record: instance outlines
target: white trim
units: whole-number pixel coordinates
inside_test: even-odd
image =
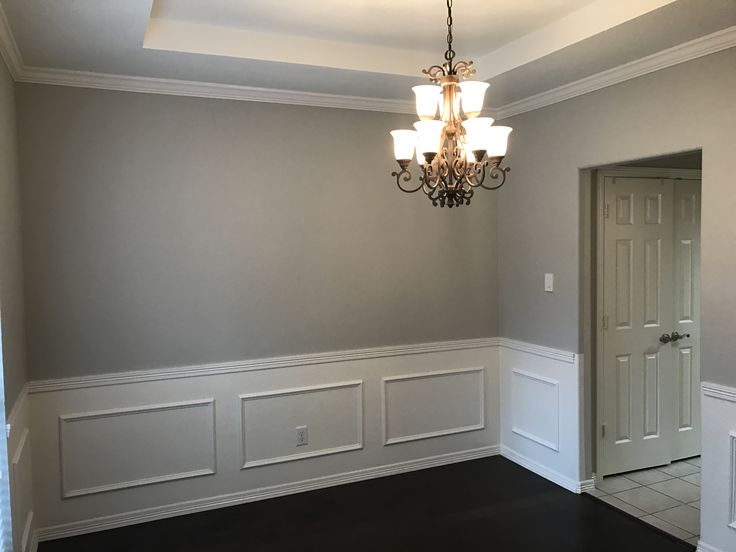
[[[459,452],[451,453],[364,469],[290,483],[261,488],[203,499],[199,499],[108,516],[77,522],[42,528],[37,531],[38,540],[44,541],[94,532],[209,510],[344,484],[471,460],[499,454],[499,446],[495,445]]]
[[[554,388],[556,413],[556,424],[557,442],[549,441],[537,435],[514,426],[512,422],[511,431],[516,434],[552,450],[559,453],[559,441],[560,427],[559,419],[560,415],[559,396],[559,381],[554,379],[524,370],[520,369],[511,369],[512,376],[517,375],[535,381],[537,381]]]
[[[705,543],[701,540],[699,540],[698,543],[696,552],[726,552],[720,549],[709,545]]]
[[[469,368],[442,370],[413,374],[384,377],[381,382],[382,420],[383,445],[386,446],[437,437],[485,429],[485,371],[484,367]],[[388,438],[388,412],[386,398],[387,383],[417,379],[423,379],[474,372],[480,375],[480,386],[481,398],[479,406],[479,423],[465,426],[393,438]]]
[[[16,42],[2,5],[0,3],[0,55],[3,59],[13,79],[17,81],[18,77],[21,72],[23,65],[22,57]]]
[[[33,381],[28,383],[28,392],[32,394],[37,393],[62,391],[85,388],[129,384],[172,379],[196,377],[322,364],[421,354],[496,347],[500,343],[498,338],[475,339],[397,346],[379,347],[335,352],[315,353],[208,364],[83,376],[57,379]]]
[[[241,470],[256,467],[322,456],[363,449],[364,434],[363,413],[363,380],[351,381],[311,386],[245,394],[239,395],[241,410]],[[244,424],[246,403],[249,399],[256,400],[264,398],[300,394],[332,389],[352,388],[350,387],[358,387],[358,398],[356,402],[357,428],[358,439],[356,443],[301,453],[287,455],[248,462],[246,458],[246,437]]]
[[[576,481],[529,458],[515,451],[507,446],[501,445],[501,455],[506,458],[566,489],[574,493],[579,494],[584,490],[588,490],[594,486],[593,480],[588,480]]]
[[[34,540],[32,530],[33,524],[34,512],[30,511],[27,516],[22,535],[21,542],[21,551],[26,552],[35,549],[33,545]]]
[[[546,358],[571,364],[575,364],[575,358],[576,354],[566,351],[515,340],[507,338],[500,338],[500,346],[502,347],[532,354]]]
[[[181,80],[131,76],[26,66],[5,15],[3,8],[0,3],[0,51],[14,80],[21,82],[137,92],[286,104],[410,114],[415,113],[413,101],[408,100],[398,100],[303,92]],[[498,120],[544,107],[688,61],[736,46],[736,25],[628,63],[530,97],[488,110]]]
[[[494,118],[503,119],[541,108],[627,81],[644,75],[736,46],[736,25],[727,28],[622,65],[561,86],[496,108]]]
[[[216,426],[215,413],[215,398],[208,398],[196,400],[121,408],[64,415],[58,417],[59,465],[61,486],[61,497],[65,499],[99,493],[155,484],[216,474],[217,470]],[[202,406],[210,406],[213,421],[212,434],[212,440],[213,446],[211,467],[183,472],[138,479],[80,489],[68,489],[65,479],[64,471],[64,429],[66,423],[84,420],[124,416],[130,414],[144,412],[156,412],[181,409]]]
[[[736,529],[736,431],[729,431],[729,448],[730,456],[729,460],[730,498],[728,526],[732,529]]]
[[[240,85],[212,83],[160,78],[119,75],[104,73],[33,67],[24,67],[14,80],[19,82],[144,93],[269,103],[384,112],[391,113],[415,113],[415,108],[413,102],[406,100],[384,99],[322,93],[251,87]]]
[[[736,388],[714,383],[706,382],[702,382],[701,385],[702,391],[705,396],[732,402],[736,402]]]
[[[29,393],[29,383],[25,383],[22,388],[11,409],[6,419],[6,437],[9,436],[24,405]]]

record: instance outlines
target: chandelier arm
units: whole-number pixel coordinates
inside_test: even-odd
[[[391,173],[396,179],[396,183],[400,190],[406,193],[413,193],[417,191],[422,187],[421,183],[417,188],[413,189],[405,188],[402,185],[402,181],[405,183],[410,182],[412,178],[411,172],[406,168],[402,166],[401,171],[397,172],[395,171]]]
[[[481,183],[481,187],[487,190],[496,190],[500,188],[504,185],[508,173],[511,169],[508,167],[502,168],[498,165],[493,165],[489,174],[490,178],[493,180],[499,180],[500,178],[500,183],[492,186],[487,186]]]

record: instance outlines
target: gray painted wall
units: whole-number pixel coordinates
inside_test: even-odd
[[[2,361],[4,377],[5,401],[6,414],[10,411],[26,380],[25,321],[24,322],[22,251],[20,208],[20,183],[18,171],[16,131],[16,112],[14,90],[14,84],[3,61],[0,58],[0,317],[2,321]]]
[[[412,117],[376,113],[164,96],[21,84],[18,88],[19,147],[24,189],[23,199],[29,374],[36,379],[255,358],[266,356],[496,335],[496,193],[477,194],[470,209],[435,209],[423,195],[401,194],[389,174],[395,167],[389,130],[411,124]]]
[[[736,198],[733,159],[736,146],[736,49],[731,49],[504,121],[515,128],[508,160],[513,169],[511,181],[499,196],[499,320],[501,336],[574,351],[583,350],[579,330],[579,281],[580,195],[578,170],[652,156],[703,148],[702,307],[702,379],[736,386],[736,291],[731,281],[736,273],[736,255],[732,252],[736,237]],[[543,292],[543,272],[555,272],[556,293]]]

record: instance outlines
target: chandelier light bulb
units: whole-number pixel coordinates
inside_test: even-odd
[[[414,151],[417,140],[417,132],[412,130],[395,130],[390,133],[394,140],[394,153],[396,161],[405,160],[411,160],[414,155]]]
[[[490,85],[482,81],[466,81],[458,83],[461,91],[462,107],[464,114],[469,118],[474,118],[480,115],[483,109],[484,99],[486,91]]]
[[[415,94],[416,100],[416,109],[418,117],[422,120],[431,120],[435,118],[437,111],[441,95],[441,87],[436,85],[419,85],[412,88]]]
[[[490,140],[489,134],[495,119],[487,117],[478,117],[463,121],[462,125],[466,131],[465,138],[469,151],[485,151]]]
[[[440,120],[426,120],[413,123],[417,133],[417,140],[416,147],[418,152],[422,154],[436,154],[440,151],[442,134],[445,126],[444,122]]]
[[[508,138],[513,129],[507,126],[493,126],[489,129],[487,146],[486,150],[489,158],[496,157],[504,157],[507,152]]]

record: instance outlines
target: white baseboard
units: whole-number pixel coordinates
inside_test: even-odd
[[[183,502],[154,508],[150,508],[39,529],[35,536],[37,540],[43,541],[67,537],[194,513],[324,488],[419,470],[498,455],[501,448],[496,445],[469,450],[363,469],[317,478],[214,497]]]
[[[698,543],[696,552],[726,552],[722,550],[715,547],[713,547],[705,543],[702,540],[698,542]]]
[[[537,462],[507,447],[502,445],[500,454],[504,457],[564,488],[574,493],[578,494],[595,486],[593,480],[576,481]]]

